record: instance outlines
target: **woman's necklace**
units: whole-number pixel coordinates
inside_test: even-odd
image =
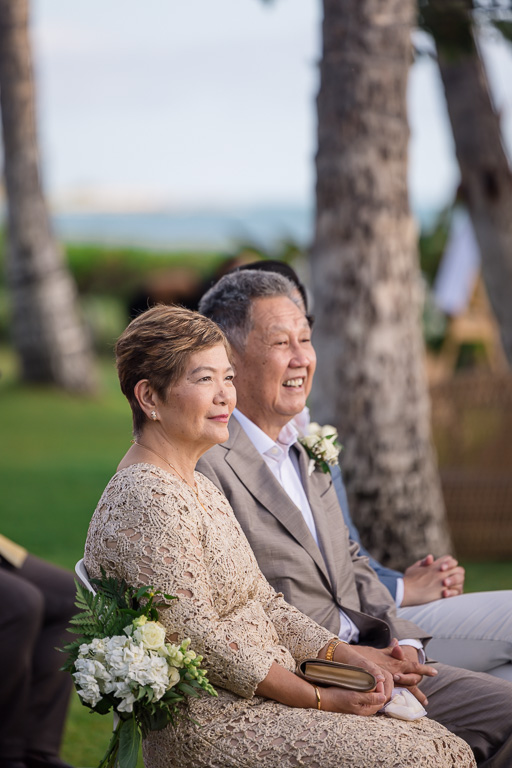
[[[197,484],[191,485],[171,463],[161,454],[155,450],[138,442],[137,440],[132,440],[132,444],[134,444],[156,455],[167,464],[176,474],[194,493],[196,497],[198,502],[203,508],[206,512],[206,510],[199,497],[199,493],[198,489]]]

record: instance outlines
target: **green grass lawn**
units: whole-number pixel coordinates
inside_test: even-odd
[[[101,394],[94,398],[86,399],[65,395],[51,388],[22,387],[17,381],[12,357],[6,349],[0,351],[0,417],[2,428],[2,442],[0,468],[0,486],[2,490],[2,533],[27,547],[33,553],[71,570],[82,555],[89,520],[106,483],[115,471],[117,463],[129,445],[131,437],[131,421],[129,408],[119,390],[113,362],[104,362],[101,370],[103,386]],[[96,767],[106,750],[112,727],[112,718],[90,713],[73,693],[62,752],[63,759],[75,766]]]
[[[34,554],[71,569],[81,556],[90,518],[103,489],[129,445],[131,437],[131,420],[129,408],[119,391],[113,361],[104,361],[101,368],[103,388],[97,397],[87,399],[70,396],[46,387],[25,387],[18,383],[12,354],[5,348],[0,350],[0,420],[2,432],[0,470],[3,510],[1,532],[27,547]],[[107,748],[112,722],[111,718],[89,713],[74,695],[70,709],[62,755],[73,766],[96,766]],[[512,588],[512,563],[464,563],[467,570],[467,590]]]

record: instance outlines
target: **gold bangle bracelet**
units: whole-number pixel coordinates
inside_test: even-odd
[[[320,710],[321,710],[321,701],[320,692],[317,686],[313,686],[315,691],[317,702],[317,709]]]
[[[325,657],[328,662],[333,660],[335,650],[340,643],[345,642],[338,638],[333,638],[329,643],[326,653],[326,657]]]

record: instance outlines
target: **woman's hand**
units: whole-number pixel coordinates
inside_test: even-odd
[[[391,672],[379,663],[381,657],[374,659],[359,652],[359,648],[366,648],[364,647],[340,642],[336,647],[334,654],[334,661],[364,668],[374,676],[378,684],[382,682],[385,698],[385,702],[389,700],[391,696],[394,684]],[[325,659],[327,649],[327,645],[318,653],[319,658]]]
[[[366,692],[352,691],[333,686],[318,688],[321,699],[321,709],[325,711],[360,715],[361,716],[368,716],[376,714],[384,705],[388,699],[384,691],[384,684],[380,680],[373,692]]]
[[[292,707],[318,709],[315,686],[276,663],[273,663],[265,679],[261,681],[255,691],[258,695],[275,700]],[[383,706],[389,697],[385,693],[382,675],[374,691],[368,693],[348,690],[333,686],[325,687],[318,686],[321,702],[321,710],[333,712],[354,714],[366,716],[374,714]]]

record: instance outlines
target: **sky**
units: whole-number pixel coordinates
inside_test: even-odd
[[[321,0],[276,0],[272,4],[257,0],[146,0],[89,0],[77,3],[66,0],[32,0],[32,41],[38,92],[38,114],[44,182],[51,201],[61,207],[88,205],[138,209],[165,206],[177,209],[279,204],[309,205],[313,203],[316,132],[315,96],[318,88]],[[411,132],[410,155],[410,185],[412,204],[427,208],[440,208],[451,200],[459,177],[436,63],[424,57],[412,67],[408,97]],[[512,55],[507,45],[486,44],[494,90],[511,138],[512,98],[504,84],[512,79]]]

